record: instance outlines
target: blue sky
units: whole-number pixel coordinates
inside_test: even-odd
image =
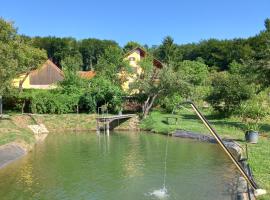
[[[62,37],[69,36],[79,39],[88,38],[111,39],[117,41],[120,45],[124,45],[128,41],[132,40],[147,45],[160,44],[163,38],[168,35],[172,36],[176,43],[180,44],[194,42],[210,38],[226,39],[243,37],[244,38],[257,34],[260,30],[264,29],[264,19],[270,16],[270,0],[181,0],[168,0],[164,1],[144,0],[135,0],[131,1],[125,0],[78,0],[74,1],[68,0],[5,0],[0,0],[0,16],[5,19],[14,21],[19,33],[25,34],[31,36],[47,36],[49,35]]]

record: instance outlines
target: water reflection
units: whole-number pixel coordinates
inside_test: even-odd
[[[110,152],[110,136],[106,134],[97,134],[98,140],[98,144],[100,151],[104,154],[109,154]]]
[[[140,151],[140,138],[135,133],[131,133],[129,137],[130,143],[128,150],[124,156],[124,162],[123,160],[124,166],[124,172],[125,176],[131,178],[137,176],[143,176],[143,172],[142,167],[143,169],[144,160],[141,152]]]
[[[22,159],[0,171],[0,199],[11,200],[16,199],[42,199],[46,200],[79,199],[85,199],[89,200],[104,199],[117,200],[121,199],[136,200],[142,200],[155,199],[155,197],[144,194],[157,190],[162,187],[164,167],[164,154],[166,143],[166,138],[160,135],[125,133],[114,133],[109,136],[101,134],[99,135],[87,133],[85,134],[61,134],[49,135],[46,141],[42,144],[37,146],[34,151]],[[173,138],[169,138],[168,144],[167,173],[166,187],[168,191],[167,199],[210,200],[222,199],[227,200],[231,200],[235,185],[231,185],[231,181],[234,177],[235,169],[231,163],[219,148],[215,145],[204,144]]]

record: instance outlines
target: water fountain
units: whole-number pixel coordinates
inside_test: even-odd
[[[165,148],[164,165],[164,170],[163,183],[163,187],[161,189],[155,190],[152,192],[150,192],[150,195],[155,197],[159,199],[164,199],[169,196],[169,195],[167,191],[166,184],[167,168],[167,164],[168,148],[168,141],[169,135],[167,135],[166,147]]]

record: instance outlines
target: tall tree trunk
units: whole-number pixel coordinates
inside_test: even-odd
[[[79,105],[77,103],[76,108],[77,114],[79,114]]]
[[[143,113],[144,113],[148,103],[151,97],[152,96],[148,96],[147,100],[145,101],[142,107],[142,109]]]
[[[22,92],[23,90],[23,84],[27,77],[30,73],[30,71],[26,73],[23,79],[19,81],[19,92]]]
[[[154,94],[156,95],[151,96],[150,95],[144,104],[143,119],[147,117],[146,116],[150,113],[149,112],[152,107],[155,100],[158,95],[159,94]]]
[[[24,99],[23,101],[22,107],[21,110],[22,115],[24,113],[25,101]]]

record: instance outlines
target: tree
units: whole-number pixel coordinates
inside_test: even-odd
[[[78,64],[74,63],[74,59],[67,57],[69,59],[66,59],[67,61],[63,63],[64,71],[64,78],[59,84],[60,88],[57,92],[66,95],[68,95],[72,100],[72,101],[76,106],[77,114],[79,111],[79,102],[81,97],[85,92],[88,86],[88,84],[86,80],[81,78],[78,74],[76,69],[75,69],[77,65]],[[69,64],[66,66],[65,66],[68,60]]]
[[[168,65],[172,64],[178,61],[182,60],[182,56],[178,50],[177,46],[174,42],[173,38],[169,36],[168,36],[163,39],[162,43],[156,51],[154,55],[163,62],[167,64]]]
[[[89,86],[80,100],[80,107],[88,111],[89,112],[94,112],[100,107],[105,105],[109,111],[116,112],[120,110],[121,110],[123,93],[120,87],[114,84],[103,76],[97,76],[95,77],[89,81]]]
[[[61,65],[64,70],[73,71],[77,72],[78,71],[82,68],[83,63],[82,62],[82,58],[81,54],[76,54],[78,55],[71,56],[67,56],[61,61]]]
[[[208,66],[205,64],[199,61],[192,61],[186,60],[184,61],[179,63],[179,64],[177,67],[177,71],[182,74],[184,79],[191,84],[195,86],[202,85],[206,83],[208,76]]]
[[[246,79],[242,76],[238,74],[230,74],[227,72],[221,72],[215,74],[212,81],[212,89],[211,93],[207,99],[208,102],[212,105],[215,110],[222,114],[226,116],[228,116],[234,113],[239,107],[242,102],[251,98],[254,92],[254,90],[253,85],[249,84],[248,83]]]
[[[142,68],[142,74],[138,75],[134,83],[130,86],[131,91],[138,91],[137,95],[141,95],[145,96],[145,98],[142,107],[142,117],[145,118],[148,114],[154,103],[157,98],[161,98],[178,92],[180,93],[187,88],[187,83],[182,80],[182,76],[178,73],[175,72],[172,68],[165,66],[161,69],[156,68],[153,64],[153,57],[149,55],[149,56],[142,60],[139,64]]]
[[[0,80],[1,84],[0,87],[0,95],[2,95],[5,90],[9,88],[13,79],[17,76],[22,73],[26,73],[40,65],[46,59],[46,55],[44,51],[34,48],[26,43],[24,41],[17,33],[15,27],[14,29],[13,24],[2,19],[0,19]]]
[[[209,92],[210,88],[209,74],[208,70],[208,66],[201,61],[192,61],[186,60],[177,64],[177,73],[179,73],[180,74],[182,78],[187,84],[186,90],[185,90],[181,92],[181,96],[184,98],[190,99],[196,102],[201,102],[205,99]]]
[[[21,68],[17,71],[21,73],[23,72],[25,73],[24,77],[19,83],[19,91],[23,91],[23,87],[22,87],[25,80],[32,70],[37,69],[44,63],[47,58],[44,50],[41,50],[28,45],[21,45],[20,48],[20,54],[19,52],[20,57],[18,58],[19,62],[19,68]]]
[[[270,19],[268,18],[264,20],[266,21],[264,22],[266,31],[269,32],[270,32]]]
[[[121,49],[121,48],[113,46],[109,46],[105,51],[103,55],[99,58],[97,65],[95,67],[95,71],[97,72],[98,76],[102,76],[106,77],[106,79],[110,80],[113,84],[120,85],[122,83],[120,78],[120,74],[119,73],[123,71],[129,72],[129,66],[128,61],[124,60],[123,57],[123,53]]]
[[[95,65],[98,63],[98,59],[104,54],[105,50],[106,49],[110,46],[118,47],[118,44],[115,42],[111,40],[102,40],[90,38],[88,39],[82,39],[84,40],[80,41],[80,45],[79,50],[82,55],[83,63],[83,69],[86,70],[93,70],[95,69]]]
[[[262,86],[262,90],[263,89],[270,86],[270,31],[266,31],[268,32],[262,33],[266,35],[265,41],[264,45],[265,45],[264,49],[261,53],[260,55],[260,59],[256,60],[254,59],[250,62],[249,63],[250,68],[252,69],[257,78],[257,79]],[[270,23],[270,20],[269,21]]]
[[[141,45],[137,42],[133,41],[129,41],[124,47],[123,49],[124,53],[126,53],[137,47],[141,47]]]
[[[41,48],[46,50],[48,58],[52,60],[57,66],[61,68],[61,62],[65,57],[70,56],[81,56],[79,50],[78,44],[76,40],[73,38],[69,37],[65,38],[54,37],[48,36],[50,37],[37,37],[33,38],[33,45],[36,47]]]

